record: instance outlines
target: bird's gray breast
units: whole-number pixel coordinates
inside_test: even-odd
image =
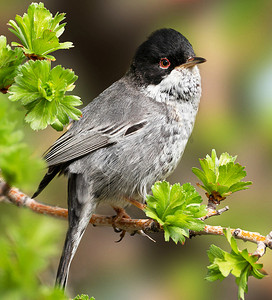
[[[190,103],[185,103],[173,105],[168,102],[168,121],[165,125],[161,127],[161,133],[163,148],[161,154],[158,158],[161,169],[159,169],[158,176],[157,180],[162,180],[169,176],[174,170],[178,164],[181,158],[189,138],[192,132],[194,124],[196,112],[197,112],[193,105]]]

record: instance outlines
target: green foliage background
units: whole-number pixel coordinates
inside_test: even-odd
[[[24,210],[19,211],[9,207],[8,208],[1,206],[1,212],[5,211],[6,215],[2,216],[0,224],[2,229],[0,235],[0,291],[1,299],[6,300],[10,299],[19,300],[26,299],[63,300],[68,299],[61,290],[56,290],[52,288],[52,276],[53,270],[48,268],[52,259],[58,252],[57,242],[63,232],[57,221],[53,220],[49,223],[47,217],[36,215],[28,211]],[[9,218],[13,216],[14,219]]]
[[[249,191],[238,192],[225,204],[230,206],[230,211],[219,217],[210,220],[211,224],[243,228],[265,234],[270,230],[271,219],[270,214],[272,207],[270,197],[272,190],[270,182],[272,177],[271,165],[272,144],[271,131],[272,127],[271,84],[272,57],[271,26],[271,1],[266,0],[220,1],[140,1],[95,1],[89,2],[81,0],[74,2],[45,0],[45,6],[53,12],[67,12],[67,26],[62,40],[73,41],[75,46],[72,50],[56,52],[57,63],[74,70],[79,77],[74,94],[80,95],[85,104],[122,75],[126,70],[136,47],[151,31],[161,27],[173,27],[185,34],[193,44],[197,55],[205,57],[208,61],[200,67],[203,80],[203,96],[194,131],[183,157],[180,167],[170,178],[170,182],[196,182],[191,171],[192,166],[199,167],[198,159],[215,148],[218,153],[226,152],[238,154],[240,164],[247,166],[248,179],[254,182]],[[90,295],[95,295],[97,299],[182,299],[236,299],[237,289],[233,277],[222,282],[209,283],[203,280],[207,272],[206,267],[209,263],[205,253],[211,242],[225,249],[226,242],[223,238],[205,237],[192,239],[183,246],[163,242],[162,237],[155,234],[156,244],[137,236],[132,238],[128,237],[120,244],[113,243],[117,239],[110,229],[88,228],[72,266],[70,280],[71,295],[75,296],[78,290]],[[12,0],[8,1],[1,0],[0,31],[11,40],[6,24],[17,13],[22,15],[31,1]],[[59,135],[51,129],[33,134],[24,124],[25,142],[29,143],[38,157]],[[51,184],[38,200],[64,206],[66,202],[66,181],[62,177]],[[249,282],[249,292],[245,299],[269,298],[272,291],[270,278],[259,281],[255,280]],[[1,205],[0,222],[6,214],[9,219],[1,224],[2,228],[11,222],[19,223],[15,207],[11,210]],[[261,261],[268,273],[272,273],[272,263],[269,252]],[[58,227],[65,229],[66,223],[62,221],[57,221]],[[59,244],[57,258],[61,253],[62,241],[59,236]],[[53,260],[52,274],[55,275],[57,261]],[[112,214],[111,209],[104,209],[100,212]],[[132,216],[140,216],[137,211],[131,211]],[[254,251],[254,245],[248,245],[250,251]],[[48,223],[52,223],[52,218],[46,218]]]

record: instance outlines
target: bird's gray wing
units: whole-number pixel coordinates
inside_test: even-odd
[[[92,128],[89,130],[85,130],[81,132],[69,132],[69,130],[56,141],[48,150],[44,157],[49,167],[55,165],[62,164],[67,162],[72,161],[96,150],[105,147],[115,144],[123,138],[134,133],[145,126],[146,120],[143,119],[132,122],[120,123],[117,125]]]
[[[134,89],[129,80],[125,77],[116,82],[102,93],[82,110],[83,116],[80,120],[73,122],[73,126],[51,146],[45,157],[49,167],[69,162],[88,154],[98,149],[112,145],[116,143],[120,142],[128,136],[142,129],[148,122],[152,122],[152,118],[160,114],[163,110],[162,105],[151,99],[145,96],[140,92]]]
[[[51,146],[48,151],[44,157],[47,162],[49,166],[61,164],[75,159],[98,149],[107,146],[109,143],[109,138],[96,132],[91,132],[83,134],[72,135],[68,132],[64,135]]]

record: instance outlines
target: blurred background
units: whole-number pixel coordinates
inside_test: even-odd
[[[221,216],[208,220],[209,224],[241,228],[266,234],[272,229],[271,213],[272,175],[272,23],[272,2],[268,0],[215,1],[187,0],[137,0],[132,1],[118,0],[91,0],[63,1],[44,0],[45,7],[54,14],[58,11],[67,13],[67,25],[61,41],[72,41],[75,47],[70,50],[62,50],[55,53],[56,63],[74,70],[79,77],[74,94],[81,96],[85,105],[112,83],[120,78],[128,68],[136,47],[154,30],[164,27],[174,28],[186,36],[192,44],[197,55],[208,59],[201,67],[203,94],[195,127],[179,167],[169,179],[171,183],[197,182],[191,171],[192,166],[199,166],[198,160],[215,148],[218,154],[225,152],[238,156],[237,161],[246,166],[247,180],[253,180],[250,190],[235,193],[225,204],[231,209]],[[204,280],[209,262],[206,253],[211,242],[229,251],[226,241],[220,237],[199,237],[188,240],[184,246],[164,242],[162,234],[152,235],[156,243],[139,236],[126,236],[121,243],[115,243],[119,236],[110,229],[89,226],[73,261],[68,286],[71,297],[84,292],[97,299],[124,300],[171,299],[175,300],[216,299],[237,299],[237,289],[233,276],[221,282],[210,283]],[[0,0],[0,34],[7,35],[9,44],[14,38],[5,24],[17,14],[22,15],[31,2],[23,0]],[[40,132],[33,132],[24,124],[27,143],[33,148],[36,155],[40,156],[60,134],[49,128]],[[66,178],[57,178],[39,197],[40,201],[60,206],[66,206]],[[247,299],[271,299],[271,275],[262,280],[250,279]],[[43,279],[48,285],[53,283],[65,233],[66,221],[58,220],[56,225],[64,230],[58,241],[59,249]],[[0,218],[18,215],[18,208],[1,205]],[[272,274],[272,262],[270,249],[261,260],[267,272]],[[253,253],[256,246],[239,242],[239,248],[248,247]],[[98,212],[112,215],[113,211],[108,208],[101,208]],[[143,217],[137,210],[132,209],[128,212],[135,217]]]

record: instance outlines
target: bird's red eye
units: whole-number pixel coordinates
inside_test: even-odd
[[[166,58],[162,58],[161,57],[160,62],[159,64],[160,68],[165,69],[169,68],[170,64],[170,61]]]

